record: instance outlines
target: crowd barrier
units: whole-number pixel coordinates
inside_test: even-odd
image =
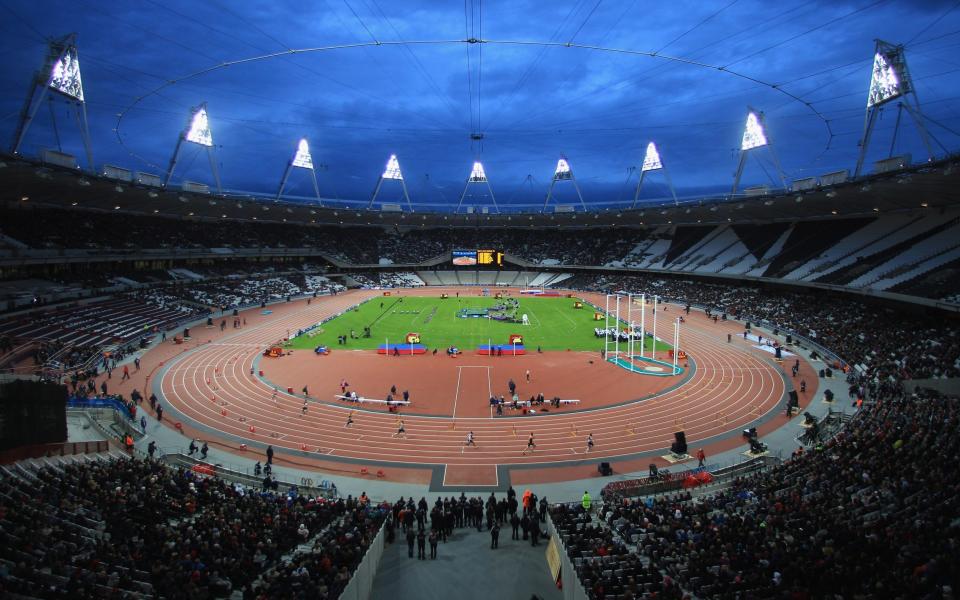
[[[705,483],[720,483],[780,464],[781,460],[777,457],[771,456],[763,456],[745,460],[720,468],[715,465],[708,465],[704,467],[688,469],[677,473],[670,473],[663,477],[654,479],[648,477],[613,481],[605,485],[601,492],[601,496],[606,502],[614,501],[618,498],[628,498],[644,496],[650,496],[677,491],[684,487],[684,481],[691,476],[696,477],[702,473],[708,472],[712,477],[711,481]]]
[[[113,413],[114,422],[125,433],[129,433],[136,439],[140,439],[141,436],[145,435],[145,431],[141,428],[137,419],[132,418],[128,409],[121,401],[113,398],[86,398],[70,397],[67,402],[67,408],[89,411],[100,410],[104,409],[109,410]],[[142,409],[138,407],[138,413]]]
[[[374,539],[367,550],[361,562],[343,591],[339,596],[340,600],[369,600],[372,591],[374,578],[384,551],[384,545],[386,521],[384,521]]]

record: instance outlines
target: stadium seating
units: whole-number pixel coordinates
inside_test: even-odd
[[[955,242],[960,214],[955,210],[907,212],[866,217],[767,224],[736,223],[717,225],[662,225],[652,228],[618,228],[615,234],[584,229],[483,229],[463,228],[395,230],[365,228],[244,223],[180,222],[154,218],[57,210],[1,210],[8,253],[26,255],[64,249],[93,257],[109,248],[126,255],[147,249],[206,249],[230,258],[235,250],[255,248],[318,254],[337,267],[438,264],[454,248],[497,248],[525,264],[548,266],[607,266],[693,273],[742,275],[883,290],[912,290],[911,283],[960,258],[960,247]],[[89,288],[120,284],[208,278],[211,271],[229,271],[213,264],[197,267],[139,271],[125,268],[76,274],[65,283]],[[466,273],[436,278],[411,268],[404,277],[416,285],[415,277],[430,285],[492,285],[501,283],[501,277]],[[403,279],[382,279],[380,272],[364,271],[361,286],[386,287],[399,285]],[[938,287],[919,285],[915,289],[939,300],[954,296],[959,284]],[[255,262],[244,274],[263,273],[265,265]],[[79,232],[111,231],[111,236],[75,235]]]
[[[255,490],[156,462],[112,455],[82,456],[69,458],[35,459],[0,468],[0,562],[5,576],[0,577],[0,596],[33,598],[152,597],[180,598],[227,597],[233,590],[249,592],[262,585],[271,589],[297,588],[305,582],[282,562],[285,555],[302,541],[304,527],[316,547],[310,556],[319,565],[311,571],[310,585],[335,597],[345,584],[339,574],[350,575],[386,514],[377,507],[361,506],[351,499],[326,502],[297,495]],[[282,565],[268,576],[269,583],[255,581],[275,565]]]
[[[960,561],[952,550],[954,517],[959,496],[953,478],[953,458],[960,442],[953,433],[960,420],[960,400],[924,393],[910,395],[899,393],[884,397],[861,412],[834,439],[810,452],[796,452],[791,460],[773,470],[736,480],[724,490],[696,496],[689,493],[639,499],[609,497],[596,520],[575,507],[555,506],[550,514],[591,598],[621,597],[629,591],[633,597],[670,597],[675,587],[698,597],[802,597],[871,597],[881,588],[885,597],[938,597],[953,585]]]

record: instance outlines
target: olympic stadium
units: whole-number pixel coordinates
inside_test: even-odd
[[[592,598],[951,598],[957,582],[956,428],[960,417],[960,193],[956,2],[686,3],[662,6],[596,1],[387,5],[377,0],[267,5],[144,1],[127,5],[3,2],[0,132],[0,479],[0,593],[8,598]]]

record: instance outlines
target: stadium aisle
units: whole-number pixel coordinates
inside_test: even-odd
[[[491,537],[488,531],[477,532],[475,528],[456,528],[447,543],[439,542],[436,561],[429,559],[429,544],[426,559],[408,558],[406,541],[400,528],[394,543],[386,547],[373,583],[371,597],[395,600],[467,600],[495,598],[502,600],[530,600],[533,593],[544,600],[561,600],[564,594],[552,582],[545,556],[547,543],[541,540],[537,547],[532,547],[529,541],[511,539],[509,524],[500,530],[499,549],[490,549]]]

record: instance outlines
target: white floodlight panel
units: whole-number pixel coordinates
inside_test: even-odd
[[[193,115],[189,129],[185,137],[187,141],[200,145],[209,147],[213,146],[212,133],[209,124],[207,113],[204,107],[200,107]]]
[[[568,176],[571,174],[571,168],[568,162],[563,158],[559,158],[555,171],[555,177],[559,177]]]
[[[881,52],[876,52],[874,61],[868,99],[868,108],[884,103],[903,94],[900,79],[894,67]]]
[[[402,180],[403,178],[399,163],[396,155],[391,155],[384,171],[381,177],[385,179]]]
[[[304,137],[299,142],[297,151],[291,166],[313,170],[313,165],[308,143]]]
[[[54,90],[80,101],[84,101],[84,97],[77,53],[76,48],[71,47],[66,50],[53,66],[49,87]]]
[[[741,150],[745,151],[755,148],[765,146],[768,142],[761,124],[756,114],[751,111],[748,115],[742,139]]]
[[[486,182],[487,178],[485,174],[484,168],[481,162],[474,162],[470,176],[468,181],[475,182]]]
[[[663,167],[659,154],[654,142],[650,141],[648,144],[642,166],[641,171],[644,172],[662,169]]]

